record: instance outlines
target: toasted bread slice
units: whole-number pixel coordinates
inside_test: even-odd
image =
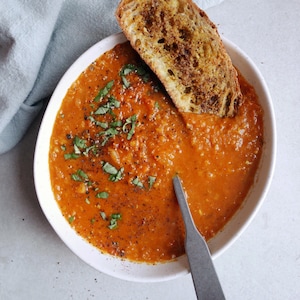
[[[158,77],[175,104],[180,111],[199,113],[208,113],[215,114],[221,117],[226,116],[231,117],[235,115],[242,97],[236,71],[218,33],[216,26],[212,23],[204,11],[203,11],[190,0],[122,0],[117,8],[116,17],[122,30],[133,47]]]

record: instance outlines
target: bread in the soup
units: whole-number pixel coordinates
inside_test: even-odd
[[[133,47],[158,77],[175,104],[180,111],[186,112],[215,114],[221,117],[233,117],[236,113],[242,97],[236,71],[219,35],[216,27],[204,12],[190,0],[122,0],[117,8],[116,17],[121,28]]]

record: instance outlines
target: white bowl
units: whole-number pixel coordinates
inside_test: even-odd
[[[84,261],[101,272],[126,280],[141,282],[152,282],[169,280],[189,273],[189,267],[186,255],[184,255],[171,262],[153,265],[127,261],[110,255],[103,254],[76,233],[62,215],[51,188],[48,159],[50,139],[56,116],[67,90],[80,74],[84,70],[97,58],[106,51],[112,49],[116,44],[126,41],[125,36],[121,33],[109,37],[96,44],[84,53],[69,69],[62,78],[55,90],[49,103],[42,121],[36,144],[34,164],[34,176],[37,195],[43,212],[58,235],[71,250]],[[247,55],[227,39],[223,39],[226,48],[234,64],[255,88],[264,111],[264,148],[255,182],[241,208],[219,234],[209,241],[208,246],[214,259],[232,244],[253,219],[263,200],[269,188],[275,164],[276,146],[276,138],[275,121],[271,98],[264,80],[259,71]]]

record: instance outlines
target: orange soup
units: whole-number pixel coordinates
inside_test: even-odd
[[[184,226],[173,188],[172,179],[175,174],[179,174],[186,192],[188,201],[196,226],[207,241],[220,231],[241,205],[253,182],[260,158],[263,142],[263,113],[254,90],[241,75],[239,79],[244,99],[236,117],[232,118],[222,118],[207,114],[198,115],[189,113],[179,113],[157,79],[144,64],[127,42],[119,45],[104,54],[88,67],[70,87],[58,112],[52,134],[49,155],[49,160],[52,189],[63,215],[77,233],[101,251],[133,261],[153,263],[168,261],[184,254]]]

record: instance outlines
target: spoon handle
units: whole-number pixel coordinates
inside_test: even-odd
[[[173,179],[174,190],[180,207],[185,225],[186,231],[185,248],[189,263],[196,293],[198,299],[209,300],[218,300],[225,299],[217,274],[214,267],[208,247],[204,239],[197,229],[193,221],[179,177],[175,176]]]

